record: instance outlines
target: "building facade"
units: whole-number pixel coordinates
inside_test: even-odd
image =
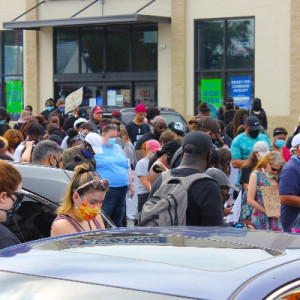
[[[300,24],[300,5],[297,0],[255,0],[251,1],[223,0],[126,0],[101,0],[97,1],[85,0],[13,0],[14,5],[1,3],[0,18],[2,22],[1,75],[1,104],[16,111],[23,105],[32,104],[35,113],[43,110],[46,99],[64,97],[81,86],[84,86],[84,105],[95,104],[125,106],[134,106],[139,103],[174,108],[187,117],[197,114],[197,105],[202,101],[210,102],[212,112],[222,105],[222,99],[231,96],[243,107],[249,106],[253,97],[259,97],[268,116],[270,132],[275,126],[285,126],[291,134],[297,124],[300,113],[298,102],[300,69],[298,49],[300,42],[297,31]],[[12,22],[26,11],[27,13]]]

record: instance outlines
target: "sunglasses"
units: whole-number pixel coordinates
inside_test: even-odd
[[[16,199],[15,199],[10,196],[8,197],[15,203],[20,203],[23,199],[25,195],[24,194],[19,192],[16,192],[12,194],[16,196]]]
[[[270,166],[273,172],[275,172],[279,173],[281,170],[281,168],[279,169],[274,168],[270,163]]]
[[[162,129],[167,129],[167,127],[165,126],[159,126],[157,127],[161,130]]]
[[[86,187],[90,185],[92,185],[94,189],[99,189],[101,186],[106,185],[104,186],[108,185],[108,181],[107,179],[103,180],[97,179],[96,180],[92,180],[83,184],[76,189],[75,192],[77,192],[77,191]]]

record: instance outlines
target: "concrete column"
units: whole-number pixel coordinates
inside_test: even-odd
[[[172,0],[171,5],[171,43],[172,47],[171,56],[171,69],[171,107],[183,114],[185,117],[186,113],[186,0]]]
[[[39,58],[38,51],[38,31],[29,31],[24,30],[24,93],[24,107],[27,105],[32,105],[34,114],[38,114],[40,112],[39,101],[39,84],[38,80],[39,76],[38,71]],[[25,15],[25,21],[38,20],[38,7]],[[26,0],[26,10],[31,8],[38,3],[38,0]]]
[[[300,21],[300,2],[297,0],[291,0],[291,28],[290,35],[291,33],[290,60],[290,70],[291,74],[290,79],[290,98],[291,96],[290,103],[290,122],[294,122],[293,126],[295,126],[297,121],[300,114],[300,83],[299,85],[300,79],[300,54],[299,50],[300,46],[300,37],[299,33]]]

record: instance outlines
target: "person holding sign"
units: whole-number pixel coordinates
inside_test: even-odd
[[[258,163],[251,174],[248,187],[247,200],[248,204],[253,207],[251,219],[253,223],[257,224],[262,229],[277,231],[281,231],[278,224],[278,220],[280,216],[280,205],[277,178],[285,162],[281,154],[276,151],[271,151],[262,159]],[[272,188],[263,189],[266,187],[270,187]]]

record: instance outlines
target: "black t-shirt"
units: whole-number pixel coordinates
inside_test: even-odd
[[[221,191],[219,186],[214,180],[210,179],[202,179],[193,183],[188,192],[188,204],[186,216],[186,226],[219,226],[223,225],[223,207]],[[201,173],[199,170],[190,168],[178,168],[176,169],[172,169],[172,175],[180,177],[184,177],[192,174]],[[161,183],[161,175],[159,175],[152,187],[149,198],[153,195],[156,190],[160,187]]]
[[[3,123],[5,124],[0,125],[0,136],[3,136],[7,130],[11,129],[11,128],[7,123]]]
[[[244,183],[248,184],[249,182],[250,175],[252,171],[252,168],[241,168],[240,184],[244,184]]]
[[[157,140],[153,134],[151,130],[150,132],[148,132],[141,136],[137,141],[135,145],[135,150],[141,150],[141,147],[143,143],[152,139],[153,139]]]
[[[1,249],[19,244],[20,242],[16,236],[7,228],[4,225],[0,224],[0,249]]]
[[[136,142],[141,136],[150,131],[150,128],[148,124],[144,123],[143,123],[140,125],[135,124],[132,120],[131,122],[130,122],[126,125],[126,129],[128,133],[130,139],[133,145],[135,146]]]

